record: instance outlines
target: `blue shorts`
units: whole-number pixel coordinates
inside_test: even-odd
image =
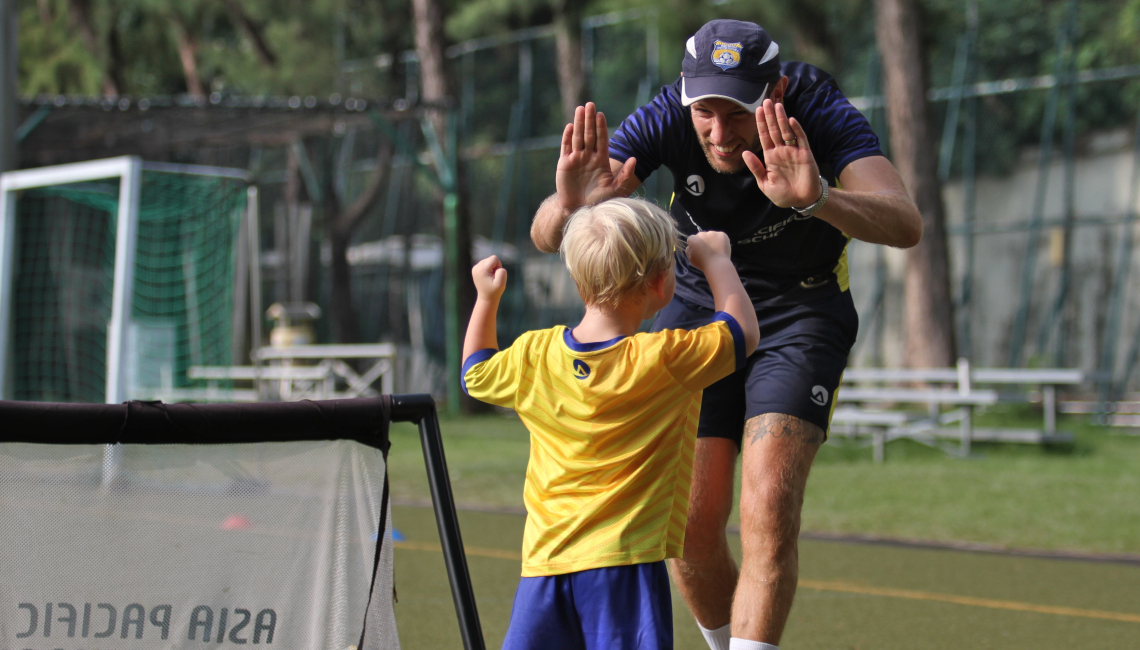
[[[514,602],[503,650],[671,650],[673,646],[673,626],[669,577],[663,560],[650,563],[593,569],[561,575],[521,578]]]
[[[747,360],[744,368],[708,387],[703,394],[697,437],[715,437],[733,439],[740,448],[745,420],[762,414],[775,413],[793,416],[813,423],[827,433],[837,391],[858,331],[858,317],[848,290],[805,304],[762,308],[757,311],[761,340],[756,350]],[[653,325],[653,331],[668,329],[692,329],[711,322],[714,311],[675,295],[672,302],[659,313]]]

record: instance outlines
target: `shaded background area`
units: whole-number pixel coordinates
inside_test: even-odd
[[[411,6],[394,0],[294,4],[282,13],[266,2],[239,3],[203,0],[171,7],[124,1],[43,0],[19,2],[22,116],[20,165],[27,167],[131,153],[150,159],[248,169],[260,189],[262,301],[313,301],[324,309],[317,324],[319,341],[390,341],[401,345],[397,389],[445,391],[445,261],[439,185],[422,125],[424,78],[412,37]],[[1134,283],[1140,269],[1131,249],[1136,232],[1136,126],[1140,100],[1137,1],[967,2],[928,0],[920,3],[924,62],[947,228],[957,351],[977,366],[1062,366],[1102,372],[1119,400],[1140,381],[1140,300]],[[499,334],[504,345],[524,330],[576,321],[582,306],[557,257],[537,253],[526,236],[534,209],[553,189],[553,171],[567,98],[596,101],[614,125],[677,76],[683,39],[712,16],[759,20],[780,42],[784,59],[809,61],[831,72],[890,148],[873,2],[860,0],[835,3],[645,2],[612,14],[608,3],[471,0],[443,4],[443,51],[451,92],[444,103],[455,124],[462,218],[470,234],[473,258],[498,253],[512,273]],[[863,320],[855,365],[902,365],[904,253],[854,241],[849,249],[853,294]],[[331,227],[353,199],[370,192],[376,196],[347,233]],[[349,310],[335,303],[333,276],[343,255],[351,282]],[[665,205],[673,182],[663,169],[647,183],[642,193]],[[560,66],[566,46],[579,76],[567,78]]]

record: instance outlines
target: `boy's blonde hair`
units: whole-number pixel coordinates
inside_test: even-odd
[[[620,198],[581,208],[571,216],[566,225],[560,251],[582,298],[587,305],[616,306],[623,298],[643,290],[650,281],[671,268],[674,263],[674,252],[682,247],[683,240],[671,215],[656,205],[640,199]]]

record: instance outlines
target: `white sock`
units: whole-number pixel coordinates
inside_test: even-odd
[[[748,640],[732,637],[730,641],[729,650],[779,650],[778,646],[761,642]]]
[[[730,623],[713,630],[706,629],[697,622],[699,628],[711,650],[730,650],[730,640],[731,636]]]

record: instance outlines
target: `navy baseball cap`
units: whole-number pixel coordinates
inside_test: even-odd
[[[730,100],[753,112],[759,107],[781,77],[778,46],[764,29],[753,23],[722,19],[708,22],[693,36],[688,39],[682,65],[682,104],[687,106],[699,100],[709,98],[721,98]]]

